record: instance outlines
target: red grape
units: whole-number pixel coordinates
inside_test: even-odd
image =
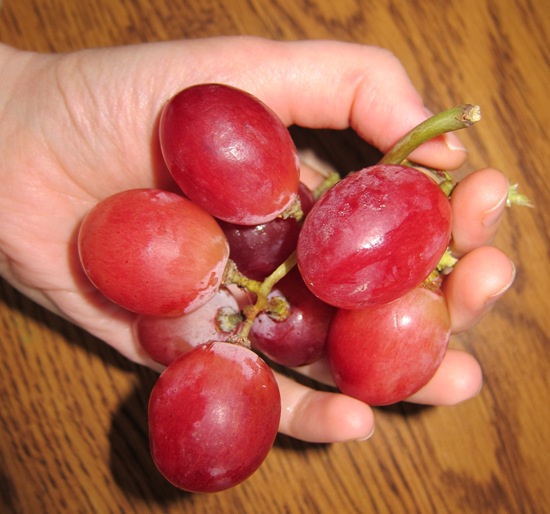
[[[161,364],[168,365],[180,355],[201,344],[214,340],[225,341],[231,336],[235,334],[237,330],[225,331],[220,328],[217,317],[221,309],[236,314],[240,311],[236,298],[226,289],[222,287],[206,304],[189,313],[174,317],[140,316],[136,322],[136,333],[140,344],[145,351],[152,359]]]
[[[220,225],[228,240],[230,247],[230,257],[235,263],[239,271],[249,278],[260,281],[269,275],[295,250],[301,226],[295,219],[290,218],[277,218],[265,223],[253,226],[247,226],[221,222]],[[309,212],[314,203],[313,193],[301,183],[298,192],[302,209],[305,215]]]
[[[286,127],[273,111],[252,95],[236,88],[221,84],[199,84],[183,90],[170,99],[161,113],[159,132],[162,152],[166,163],[175,180],[186,196],[218,218],[232,223],[255,225],[275,218],[291,205],[296,197],[299,181],[299,162],[295,146]]]
[[[324,194],[316,203],[305,220],[298,240],[297,253],[298,265],[308,287],[323,301],[341,308],[353,309],[393,301],[423,282],[436,266],[449,243],[451,226],[451,213],[450,202],[435,182],[416,169],[397,165],[377,165],[349,175]]]
[[[195,309],[207,302],[219,288],[228,258],[229,248],[226,238],[214,218],[204,210],[180,195],[156,189],[136,189],[118,193],[97,204],[86,216],[80,228],[78,243],[80,258],[84,269],[91,282],[110,300],[131,311],[155,316],[178,315]]]
[[[333,320],[328,337],[327,352],[332,374],[337,387],[344,393],[372,405],[385,405],[404,400],[425,385],[434,374],[445,353],[450,335],[450,320],[444,296],[440,291],[417,287],[392,303],[354,310],[339,310]]]
[[[331,320],[337,309],[323,302],[313,295],[305,285],[297,269],[295,268],[277,283],[270,296],[282,296],[287,300],[290,306],[290,312],[288,317],[281,321],[275,321],[266,313],[261,313],[255,320],[250,333],[250,338],[253,348],[261,352],[273,361],[279,364],[290,367],[300,366],[311,363],[321,358],[325,352],[325,344]]]
[[[216,492],[232,487],[249,477],[262,463],[271,449],[277,433],[281,410],[280,395],[273,373],[263,360],[253,352],[241,346],[220,342],[213,342],[198,347],[177,358],[160,376],[151,393],[149,404],[149,430],[152,457],[159,470],[173,485],[190,492]]]

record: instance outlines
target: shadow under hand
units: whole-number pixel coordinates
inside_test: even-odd
[[[151,457],[148,436],[148,402],[151,391],[158,377],[157,373],[146,368],[141,368],[138,373],[141,378],[129,396],[122,401],[113,417],[109,435],[110,445],[110,465],[113,477],[117,484],[126,494],[140,499],[145,503],[150,503],[162,507],[191,497],[192,495],[173,486],[160,474]]]

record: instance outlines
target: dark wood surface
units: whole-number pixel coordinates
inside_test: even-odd
[[[251,479],[234,489],[214,495],[192,495],[176,491],[161,478],[150,460],[147,438],[146,405],[156,374],[125,360],[101,342],[32,303],[5,283],[0,285],[0,513],[334,513],[539,513],[550,512],[550,351],[549,200],[548,180],[550,109],[548,86],[550,75],[550,19],[547,0],[462,0],[413,2],[361,0],[206,0],[4,0],[0,12],[0,41],[25,49],[53,51],[161,40],[235,34],[251,34],[280,39],[331,38],[386,46],[401,59],[432,111],[469,101],[481,104],[485,117],[478,127],[460,136],[470,150],[465,171],[489,165],[502,169],[534,202],[537,208],[509,210],[495,244],[506,251],[518,267],[516,283],[481,324],[469,332],[453,337],[452,344],[472,351],[482,364],[486,382],[479,397],[452,408],[430,408],[402,405],[376,410],[377,433],[367,442],[326,445],[306,444],[281,436],[264,465]],[[322,132],[305,134],[311,145],[321,145],[337,167],[348,168],[348,162],[362,158],[361,147],[351,135]]]

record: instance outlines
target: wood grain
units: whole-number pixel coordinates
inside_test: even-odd
[[[377,434],[368,442],[313,446],[281,436],[264,465],[249,481],[229,491],[209,496],[181,493],[162,480],[150,460],[147,440],[146,404],[156,374],[128,362],[97,340],[32,303],[5,283],[1,284],[0,319],[0,399],[0,512],[5,513],[293,513],[548,513],[550,502],[550,436],[549,262],[550,190],[548,184],[550,101],[547,92],[550,75],[550,19],[546,0],[469,0],[438,2],[331,0],[98,0],[91,2],[64,0],[3,0],[0,11],[0,41],[28,50],[64,52],[80,48],[225,34],[250,34],[279,39],[332,38],[387,47],[400,58],[433,111],[467,101],[481,104],[485,118],[476,128],[461,135],[470,152],[465,171],[489,165],[502,169],[534,202],[537,208],[509,210],[495,244],[506,251],[518,268],[516,284],[477,328],[453,338],[452,345],[470,350],[481,362],[485,373],[485,388],[476,399],[448,409],[400,405],[376,410]],[[350,169],[369,153],[350,132],[296,131],[300,144],[311,146],[340,169]]]

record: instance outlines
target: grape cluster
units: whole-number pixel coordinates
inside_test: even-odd
[[[262,464],[276,438],[282,403],[274,376],[266,361],[293,368],[327,357],[337,388],[374,406],[402,401],[423,386],[433,375],[445,353],[450,333],[449,315],[434,272],[450,241],[451,213],[448,197],[437,182],[420,169],[389,161],[349,174],[327,190],[311,191],[301,182],[298,155],[287,128],[267,106],[248,93],[223,84],[201,84],[184,89],[167,102],[160,116],[159,135],[164,160],[181,192],[141,188],[121,192],[98,203],[83,220],[77,240],[82,267],[95,287],[119,306],[139,314],[135,333],[149,357],[166,366],[154,387],[149,402],[150,451],[159,470],[175,486],[194,492],[216,492],[242,482]],[[245,302],[235,296],[235,288],[246,291]]]

